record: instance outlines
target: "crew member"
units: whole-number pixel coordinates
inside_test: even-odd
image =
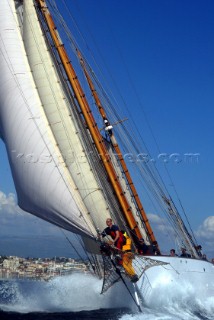
[[[149,254],[148,250],[149,251],[148,245],[146,245],[143,238],[139,239],[139,240],[137,244],[138,253],[141,255],[145,255]]]
[[[175,251],[175,249],[171,249],[170,252],[170,256],[174,257],[178,256]]]
[[[102,237],[109,236],[111,236],[112,239],[113,240],[108,242],[112,245],[113,245],[120,250],[122,250],[122,247],[124,243],[124,237],[122,233],[119,229],[117,225],[114,225],[111,218],[107,218],[106,220],[107,228],[104,229],[102,233],[101,232]]]
[[[123,245],[122,250],[123,251],[122,256],[122,265],[126,272],[130,277],[132,282],[134,282],[138,281],[139,278],[138,278],[137,274],[136,274],[132,264],[132,261],[134,257],[133,253],[131,251],[131,242],[132,244],[131,238],[125,233],[127,232],[122,231],[123,234],[126,240],[126,243]]]

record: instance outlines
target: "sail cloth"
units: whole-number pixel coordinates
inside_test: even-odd
[[[16,15],[14,1],[10,0],[2,0],[0,14],[0,70],[1,74],[0,81],[0,121],[1,133],[6,146],[18,198],[18,203],[21,208],[47,221],[71,231],[89,236],[95,235],[96,231],[86,208],[65,164],[61,159],[60,152],[55,139],[48,125],[48,122],[44,112],[42,106],[28,63]]]
[[[23,36],[25,48],[32,73],[43,107],[46,116],[51,130],[59,148],[62,159],[66,164],[70,174],[89,212],[96,227],[103,231],[106,219],[109,217],[109,209],[103,194],[102,189],[99,185],[94,175],[81,137],[81,133],[72,111],[74,107],[68,99],[61,83],[61,79],[58,74],[58,70],[54,65],[54,61],[46,42],[39,22],[35,8],[32,1],[24,1],[23,24]]]

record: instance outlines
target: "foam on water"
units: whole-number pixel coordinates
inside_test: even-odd
[[[133,307],[128,294],[123,294],[121,299],[121,284],[117,284],[105,294],[101,295],[102,281],[91,275],[79,274],[73,274],[69,276],[59,277],[55,278],[48,282],[40,281],[4,281],[0,287],[0,309],[4,311],[12,311],[24,313],[31,312],[66,312],[71,311],[94,310],[104,308],[110,308]]]
[[[199,299],[190,285],[178,284],[163,288],[161,288],[152,294],[148,305],[143,307],[143,314],[136,313],[136,309],[124,286],[120,283],[116,285],[104,295],[100,294],[102,286],[102,281],[91,275],[79,274],[75,274],[68,276],[55,278],[48,282],[40,281],[3,281],[0,285],[0,309],[4,311],[12,311],[21,313],[36,312],[67,312],[87,310],[93,310],[113,308],[128,308],[133,311],[133,315],[129,314],[122,316],[121,320],[156,320],[183,320],[214,319],[214,296],[207,297],[203,296]]]
[[[212,293],[209,297],[205,291],[201,291],[199,296],[191,284],[182,282],[184,283],[173,283],[170,285],[156,288],[151,295],[149,300],[147,301],[147,305],[143,309],[143,314],[127,315],[123,316],[120,320],[151,320],[155,319],[168,320],[196,320],[200,319],[213,320],[214,318],[214,296]],[[196,289],[200,291],[200,287]]]

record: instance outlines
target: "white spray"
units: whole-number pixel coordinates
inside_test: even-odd
[[[48,282],[42,281],[15,281],[3,282],[0,287],[1,287],[0,309],[5,311],[28,312],[66,312],[71,311],[94,310],[102,308],[121,308],[123,307],[134,308],[133,303],[125,288],[121,283],[116,284],[104,294],[100,294],[102,286],[102,281],[91,275],[79,274],[77,273],[69,276],[57,277]]]

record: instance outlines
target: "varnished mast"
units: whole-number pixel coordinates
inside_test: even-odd
[[[109,177],[112,186],[116,194],[129,227],[136,235],[138,239],[142,238],[142,234],[134,217],[129,204],[125,196],[117,175],[111,162],[110,156],[107,150],[101,134],[98,128],[95,120],[91,111],[85,95],[74,69],[69,58],[62,42],[58,34],[57,29],[52,18],[50,13],[46,5],[45,1],[41,0],[36,0],[46,21],[49,31],[54,43],[60,57],[69,81],[71,85],[75,95],[77,101],[84,117],[87,125],[97,149],[99,153],[100,157]],[[154,237],[152,231],[150,231],[150,235]]]
[[[140,214],[141,214],[142,219],[145,226],[147,235],[150,241],[151,242],[152,242],[156,241],[155,237],[147,217],[145,211],[141,202],[134,184],[126,164],[119,146],[117,142],[116,138],[112,130],[112,127],[107,118],[107,116],[101,102],[97,92],[95,88],[91,78],[87,70],[83,59],[79,50],[77,48],[77,53],[88,83],[92,94],[94,98],[95,102],[102,117],[107,130],[108,132],[108,127],[110,133],[109,135],[111,142],[118,157],[118,159],[120,163],[124,174],[125,174],[127,181],[132,193],[132,195],[135,201]]]

